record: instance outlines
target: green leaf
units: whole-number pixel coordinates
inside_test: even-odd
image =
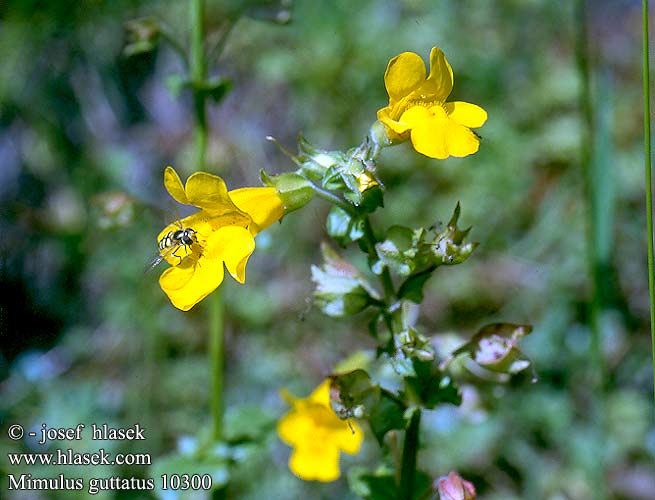
[[[311,144],[304,136],[300,135],[298,139],[298,149],[299,153],[294,160],[301,168],[302,173],[313,180],[320,181],[322,186],[328,189],[339,188],[340,184],[340,176],[338,166],[346,161],[345,155],[339,151],[330,151],[318,149]]]
[[[232,83],[231,80],[224,78],[216,78],[212,79],[199,82],[191,82],[194,89],[202,93],[207,97],[211,99],[216,103],[220,103],[221,101],[232,87]]]
[[[218,78],[199,82],[195,82],[179,74],[172,74],[165,77],[165,85],[174,97],[178,97],[184,89],[191,89],[202,94],[218,103],[223,99],[232,86],[231,81],[227,79],[222,79]]]
[[[349,485],[353,493],[366,500],[397,500],[401,498],[393,471],[383,468],[374,472],[370,472],[361,467],[354,467],[349,471],[348,478]],[[422,471],[416,470],[414,478],[414,484],[412,500],[427,500],[431,492],[432,480],[430,476]]]
[[[359,270],[342,258],[326,244],[322,244],[321,248],[325,264],[321,267],[311,266],[312,280],[316,286],[314,293],[317,305],[322,309],[325,314],[336,317],[354,314],[362,310],[372,303],[381,299],[380,295]]]
[[[384,190],[382,186],[378,183],[378,185],[373,186],[363,192],[362,191],[361,200],[359,206],[362,212],[367,213],[371,213],[375,211],[378,207],[384,207]]]
[[[367,372],[361,369],[358,369],[351,372],[340,374],[330,376],[330,402],[333,409],[338,416],[343,419],[352,418],[364,418],[368,416],[370,411],[378,402],[380,398],[380,387],[372,382]]]
[[[386,391],[382,390],[378,403],[372,407],[369,416],[369,422],[371,429],[380,445],[383,446],[384,435],[391,430],[396,429],[404,429],[406,424],[405,420],[403,416],[406,407],[401,402]]]
[[[394,339],[396,351],[396,357],[399,357],[411,360],[430,361],[434,360],[434,350],[430,344],[429,339],[422,335],[414,329],[410,327],[403,331],[395,334]]]
[[[358,240],[363,237],[364,233],[363,228],[363,221],[358,218],[353,218],[350,214],[340,207],[333,207],[330,211],[327,218],[326,228],[329,235],[340,245],[344,247],[350,243]]]
[[[461,210],[460,204],[458,202],[452,216],[445,229],[430,238],[426,237],[424,246],[428,251],[424,252],[426,260],[432,265],[455,265],[466,261],[478,244],[476,243],[463,243],[471,229],[470,227],[464,230],[460,230],[457,225]]]
[[[461,394],[450,377],[441,374],[433,363],[420,361],[414,359],[413,364],[415,375],[404,378],[406,396],[416,405],[431,409],[442,403],[450,403],[456,405],[461,404]]]
[[[400,299],[406,299],[418,304],[422,303],[424,298],[423,291],[424,286],[427,281],[432,275],[436,268],[437,267],[431,267],[427,269],[412,275],[403,282],[398,293]]]
[[[178,74],[170,74],[165,77],[164,83],[170,93],[175,97],[179,97],[182,92],[184,88],[190,86],[190,81],[182,75]]]
[[[417,251],[413,244],[413,231],[407,227],[395,225],[389,228],[385,240],[375,245],[376,252],[382,264],[398,275],[407,276],[413,271],[416,265],[413,259],[417,256]]]
[[[393,472],[385,469],[372,473],[361,467],[353,467],[349,472],[348,479],[349,485],[352,491],[361,498],[368,500],[398,500],[399,494]]]

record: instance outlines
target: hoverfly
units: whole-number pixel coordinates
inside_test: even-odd
[[[179,229],[170,231],[161,238],[158,243],[159,249],[159,253],[147,267],[146,272],[150,271],[165,259],[170,256],[178,257],[181,262],[186,256],[176,255],[180,249],[184,248],[188,256],[188,248],[196,241],[195,230],[189,227],[185,228],[178,222]]]

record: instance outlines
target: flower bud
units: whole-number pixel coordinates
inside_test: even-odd
[[[453,359],[461,354],[467,353],[476,364],[489,371],[503,374],[514,375],[529,367],[531,362],[519,348],[519,341],[533,330],[531,326],[506,323],[494,323],[483,327],[465,344],[457,349],[441,363],[442,370]]]
[[[392,142],[387,133],[387,129],[383,123],[378,120],[371,127],[369,133],[369,137],[374,145],[375,147],[379,148],[388,146],[392,144]]]
[[[273,187],[282,201],[283,202],[285,214],[301,208],[313,198],[314,192],[311,182],[299,174],[293,173],[286,173],[275,176],[268,175],[263,169],[260,173],[262,181],[266,186]]]
[[[346,163],[347,159],[343,152],[322,150],[315,147],[301,135],[298,140],[298,145],[299,155],[295,157],[297,163],[301,168],[302,173],[315,180],[323,180],[330,169]]]
[[[463,479],[456,472],[450,472],[447,477],[443,477],[435,481],[440,500],[474,500],[476,497],[475,489],[472,483]]]

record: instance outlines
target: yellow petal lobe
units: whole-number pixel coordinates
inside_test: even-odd
[[[253,252],[255,248],[255,243],[254,238],[248,230],[242,227],[236,226],[225,226],[215,231],[208,240],[204,256],[206,260],[212,259],[222,261],[230,274],[235,280],[242,284],[245,282],[245,270],[248,258]]]
[[[442,51],[437,47],[433,47],[430,56],[430,72],[424,85],[421,85],[420,92],[425,94],[425,96],[438,101],[444,102],[450,94],[452,90],[454,81],[452,68],[446,59]]]
[[[404,52],[389,61],[384,77],[385,85],[391,102],[399,100],[408,95],[425,81],[426,71],[425,65],[421,57],[414,53],[410,52]]]
[[[188,256],[180,265],[167,269],[160,277],[159,282],[161,287],[176,308],[185,311],[189,310],[213,291],[221,284],[224,275],[223,262],[216,259],[208,259],[201,257],[197,259]]]
[[[229,197],[225,183],[220,177],[204,172],[196,172],[189,177],[186,183],[185,190],[187,198],[192,205],[206,210],[211,211],[212,215],[218,216],[232,212],[240,212]]]
[[[457,157],[465,157],[478,151],[480,140],[470,129],[451,120],[449,120],[450,124],[446,130],[446,145],[449,155]]]
[[[177,201],[182,204],[190,204],[187,198],[184,188],[177,172],[170,166],[167,166],[164,172],[164,183],[165,187],[171,196]]]
[[[324,446],[320,443],[315,441],[309,446],[295,449],[292,453],[289,460],[289,469],[296,475],[302,479],[307,480],[315,480],[323,482],[328,482],[336,480],[340,477],[339,462],[339,452],[337,448],[332,446]]]
[[[280,439],[294,448],[289,461],[289,466],[293,473],[305,480],[332,481],[340,477],[339,464],[339,451],[351,454],[357,453],[363,441],[363,434],[356,422],[351,422],[352,430],[347,421],[339,419],[330,406],[330,380],[325,380],[305,399],[296,399],[284,392],[284,396],[293,408],[278,423],[277,429]]]
[[[254,223],[253,234],[256,234],[280,219],[284,214],[284,206],[274,187],[251,187],[249,188],[242,188],[230,191],[229,195],[234,204],[241,210],[249,215]]]
[[[487,121],[487,113],[484,109],[477,105],[465,102],[456,101],[454,102],[445,103],[445,108],[451,120],[453,120],[461,125],[471,128],[476,128],[481,126]]]

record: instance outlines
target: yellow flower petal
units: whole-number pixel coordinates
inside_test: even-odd
[[[211,211],[212,215],[217,216],[232,212],[241,212],[234,204],[228,195],[227,188],[224,181],[220,177],[204,172],[196,172],[189,177],[185,186],[185,191],[188,201],[195,206]]]
[[[326,379],[313,391],[307,399],[307,401],[325,406],[331,409],[330,402],[330,386],[331,384],[329,379]]]
[[[446,130],[446,147],[449,155],[457,157],[465,157],[478,151],[480,142],[479,137],[474,134],[470,129],[449,119],[450,123]]]
[[[377,113],[378,120],[384,124],[387,128],[387,134],[390,140],[395,141],[406,139],[408,135],[409,128],[407,124],[393,119],[391,114],[392,112],[392,106],[387,107],[379,110]]]
[[[421,57],[414,53],[410,52],[404,52],[390,60],[384,75],[385,86],[390,98],[390,103],[400,100],[417,88],[424,82],[426,75],[426,70],[425,65]]]
[[[277,427],[277,431],[279,436],[282,441],[291,446],[296,446],[296,444],[301,444],[311,438],[315,426],[310,414],[292,410],[279,420]]]
[[[416,151],[432,158],[444,159],[449,156],[447,150],[445,142],[445,128],[447,124],[446,112],[442,110],[441,116],[437,117],[427,108],[423,106],[414,106],[403,113],[401,120],[411,126],[411,141]]]
[[[329,404],[330,381],[326,380],[305,399],[297,399],[283,391],[283,395],[293,407],[278,423],[277,432],[282,440],[294,448],[289,461],[289,466],[293,473],[305,480],[333,481],[339,477],[339,450],[352,454],[359,452],[363,439],[363,434],[356,422],[352,422],[355,435],[346,421],[338,418]]]
[[[284,206],[274,187],[252,187],[250,188],[243,188],[230,191],[229,195],[231,199],[238,208],[250,216],[255,225],[253,234],[256,234],[280,219],[284,214]]]
[[[484,109],[477,105],[465,102],[455,101],[457,102],[450,102],[445,104],[445,108],[451,120],[453,120],[461,125],[471,128],[476,128],[482,126],[487,119],[487,114]]]
[[[451,67],[440,48],[433,47],[430,56],[430,72],[426,81],[420,88],[419,92],[426,95],[430,99],[444,102],[451,92],[453,87],[453,72]]]
[[[168,269],[160,276],[159,282],[162,289],[167,295],[175,307],[186,312],[217,288],[221,284],[224,275],[223,262],[218,259],[208,259],[201,257],[197,260],[189,257],[179,265]]]
[[[401,120],[411,125],[411,141],[416,151],[432,158],[444,159],[450,156],[463,157],[476,152],[479,147],[479,138],[469,129],[457,123],[449,118],[444,108],[438,105],[427,108],[420,106],[416,106],[408,110],[402,115]]]
[[[345,453],[350,454],[355,454],[359,452],[364,438],[364,435],[359,425],[354,420],[350,420],[350,426],[347,421],[341,421],[344,425],[343,429],[335,431],[333,434],[334,443]]]
[[[176,172],[171,166],[167,166],[164,172],[164,184],[167,190],[172,197],[177,201],[182,204],[191,204],[188,200],[183,186],[178,174]]]
[[[248,230],[242,227],[236,226],[226,226],[218,229],[211,235],[204,250],[203,257],[207,260],[213,259],[223,261],[228,271],[236,281],[243,284],[245,281],[245,270],[247,261],[249,257],[253,252],[255,248],[255,243],[254,238]]]
[[[440,48],[433,47],[430,54],[430,71],[425,79],[425,66],[418,55],[408,52],[401,54],[390,61],[385,74],[385,84],[390,97],[389,105],[379,110],[377,114],[379,121],[385,125],[389,139],[394,142],[399,142],[410,137],[414,148],[420,153],[433,158],[443,159],[449,156],[466,156],[477,151],[479,147],[479,137],[469,129],[481,126],[487,120],[487,114],[482,108],[473,104],[462,102],[444,103],[452,90],[454,78],[452,69]]]
[[[339,464],[339,453],[337,448],[326,443],[322,443],[314,441],[311,446],[296,448],[292,453],[289,460],[289,467],[291,471],[299,477],[305,480],[317,480],[323,482],[328,482],[336,480],[340,477]]]

